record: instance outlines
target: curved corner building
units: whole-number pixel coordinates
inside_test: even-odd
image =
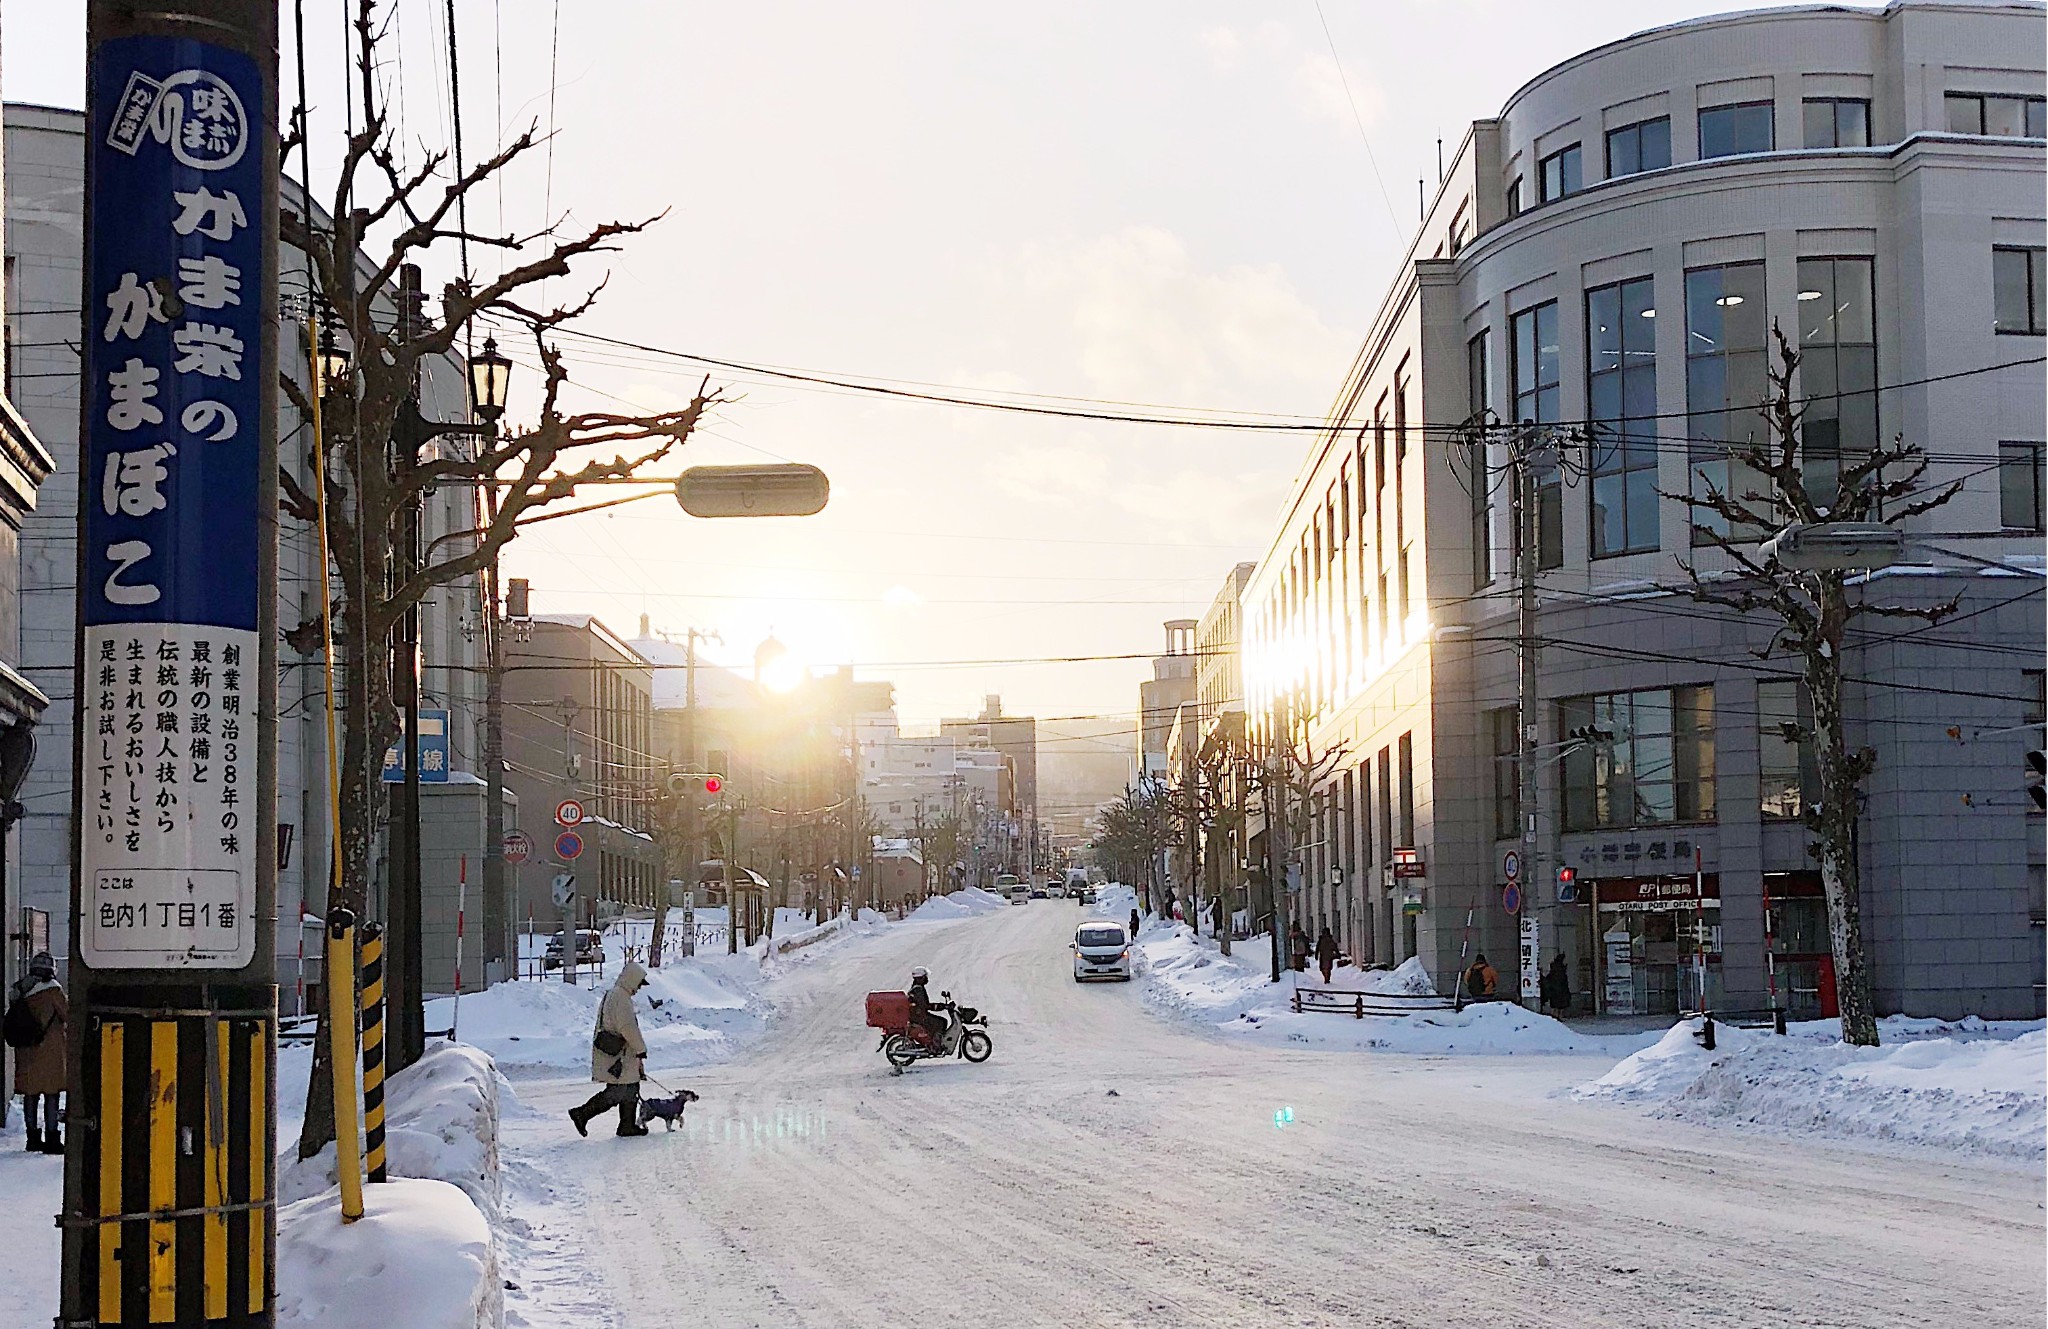
[[[1833,1011],[1827,923],[1800,813],[1815,793],[1811,756],[1784,735],[1806,713],[1795,656],[1761,657],[1771,626],[1661,589],[1726,561],[1695,544],[1686,492],[1729,480],[1724,442],[1760,430],[1775,327],[1799,348],[1806,482],[1825,486],[1842,459],[1896,434],[1929,450],[1928,484],[1960,482],[1956,499],[1911,521],[1908,557],[1859,589],[1873,601],[1922,606],[1962,597],[1948,623],[1859,618],[1847,657],[1849,742],[1878,754],[1860,824],[1865,930],[1881,1012],[2039,1017],[2043,999],[2043,821],[2029,797],[2026,752],[2043,745],[2044,188],[2044,10],[2036,4],[1895,4],[1878,11],[1815,5],[1739,13],[1638,33],[1545,70],[1467,134],[1299,475],[1270,547],[1243,592],[1246,706],[1262,740],[1288,727],[1322,764],[1293,908],[1312,934],[1324,922],[1369,963],[1420,957],[1446,987],[1470,953],[1485,950],[1513,992],[1522,925],[1502,907],[1506,853],[1517,850],[1539,964],[1564,954],[1578,1011],[1660,1012],[1766,1007],[1773,987],[1796,1019]],[[1537,478],[1537,806],[1518,806],[1518,593],[1506,448],[1477,457],[1455,428],[1483,409],[1501,420],[1604,427]]]

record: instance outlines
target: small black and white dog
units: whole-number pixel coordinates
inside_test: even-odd
[[[687,1104],[698,1101],[700,1095],[688,1090],[681,1090],[666,1098],[641,1098],[639,1106],[639,1124],[644,1128],[653,1119],[661,1119],[669,1131],[683,1118]]]

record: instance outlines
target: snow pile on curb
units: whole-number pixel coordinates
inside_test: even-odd
[[[503,1222],[499,1156],[499,1076],[488,1055],[473,1047],[440,1045],[390,1080],[387,1093],[387,1148],[392,1181],[365,1187],[365,1216],[354,1224],[341,1224],[335,1145],[284,1169],[278,1179],[278,1321],[344,1329],[388,1329],[397,1323],[424,1329],[493,1329],[503,1321],[503,1286],[495,1231]]]
[[[943,921],[983,915],[1007,907],[1006,899],[982,888],[970,887],[961,891],[927,900],[908,914],[908,920],[929,921]]]
[[[1717,1050],[1708,1053],[1695,1038],[1696,1020],[1678,1023],[1653,1046],[1624,1059],[1608,1074],[1573,1091],[1578,1099],[1639,1105],[1662,1117],[1734,1123],[1776,1131],[1937,1146],[1975,1154],[2041,1160],[2048,1135],[2048,1033],[2039,1022],[1987,1022],[1973,1018],[1952,1024],[1895,1017],[1881,1021],[1879,1048],[1858,1048],[1840,1042],[1838,1021],[1793,1025],[1787,1035],[1717,1026]]]
[[[1195,938],[1185,926],[1152,918],[1140,929],[1137,948],[1148,999],[1159,1009],[1230,1034],[1278,1044],[1338,1050],[1365,1050],[1427,1055],[1460,1054],[1511,1055],[1539,1053],[1625,1055],[1655,1035],[1583,1036],[1559,1021],[1504,1002],[1469,1005],[1462,1010],[1428,1009],[1402,1014],[1373,1014],[1372,995],[1424,996],[1438,991],[1426,969],[1413,957],[1391,972],[1337,968],[1329,985],[1322,984],[1320,972],[1284,971],[1280,983],[1270,982],[1270,941],[1263,936],[1237,942],[1234,955],[1221,956],[1212,937]],[[1295,987],[1365,993],[1367,1013],[1362,1019],[1334,1012],[1294,1012],[1292,1002]]]
[[[280,1207],[278,1231],[277,1322],[340,1329],[495,1329],[503,1320],[503,1290],[490,1225],[462,1189],[438,1180],[396,1178],[366,1189],[364,1218],[345,1227],[340,1221],[338,1192],[332,1190]]]

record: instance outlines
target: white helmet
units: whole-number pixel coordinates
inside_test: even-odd
[[[928,981],[928,972],[926,968],[919,966],[912,969],[911,976],[913,982],[920,981]]]

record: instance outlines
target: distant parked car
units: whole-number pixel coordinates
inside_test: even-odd
[[[999,874],[995,880],[994,889],[996,893],[1007,898],[1010,904],[1019,905],[1027,903],[1029,898],[1029,891],[1025,884],[1015,874]]]
[[[1063,883],[1056,879],[1047,881],[1047,895],[1052,898],[1065,898],[1067,892]]]
[[[578,930],[575,963],[577,967],[592,966],[602,966],[605,961],[601,933],[596,930]],[[543,964],[545,970],[553,970],[562,967],[562,939],[558,934],[549,938],[544,955]]]
[[[1082,923],[1076,930],[1072,945],[1074,979],[1077,983],[1094,980],[1130,981],[1129,938],[1120,923],[1092,921]]]

